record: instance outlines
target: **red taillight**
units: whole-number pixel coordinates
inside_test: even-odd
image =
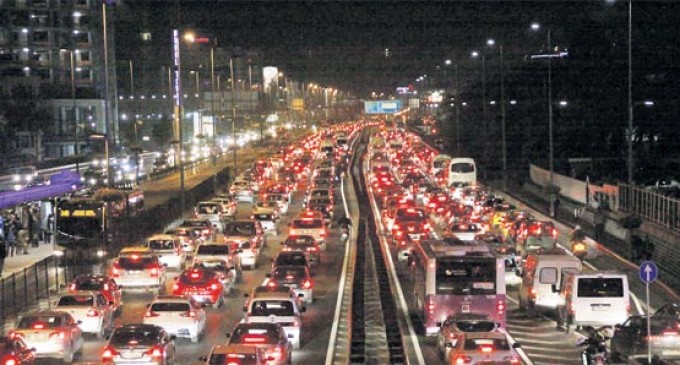
[[[435,310],[436,306],[436,305],[432,299],[430,299],[427,305],[427,308],[429,312],[433,312]]]
[[[4,361],[3,365],[17,365],[17,363],[15,359],[11,358],[9,358]]]
[[[469,357],[464,355],[456,355],[456,356],[454,359],[453,364],[460,365],[467,364],[471,362],[473,360]]]
[[[317,247],[308,247],[307,250],[309,252],[316,252],[318,251]]]
[[[180,247],[175,247],[174,250],[175,255],[180,255]]]
[[[558,234],[557,230],[554,227],[552,230],[552,235],[554,239],[556,239]]]
[[[497,311],[500,312],[504,312],[506,308],[505,303],[502,301],[498,301],[497,306]]]
[[[306,289],[311,289],[313,285],[311,281],[312,280],[305,280],[303,283],[303,288]]]
[[[487,354],[492,353],[495,347],[487,345],[483,345],[479,347],[480,352]]]
[[[423,225],[423,229],[428,230],[432,229],[431,228],[431,227],[430,223],[426,223]]]
[[[17,332],[12,331],[9,333],[9,337],[12,338],[24,338],[24,334]]]
[[[103,291],[107,291],[110,290],[109,284],[106,284],[106,282],[103,286]]]
[[[203,229],[202,232],[203,235],[207,235],[210,234],[210,230],[208,229]]]
[[[663,335],[666,336],[674,336],[678,335],[678,331],[674,330],[665,330],[664,332],[663,330]]]
[[[211,284],[211,287],[210,287],[212,291],[216,291],[218,288],[219,287],[217,283],[215,283]]]
[[[538,291],[537,290],[536,288],[532,288],[530,292],[530,294],[533,298],[534,297],[536,296]]]
[[[400,225],[395,223],[394,223],[392,227],[392,229],[396,231],[396,230],[400,230]]]
[[[277,285],[276,281],[272,280],[269,280],[267,283],[267,287],[271,288],[275,288]]]
[[[44,329],[45,327],[46,326],[42,323],[37,323],[32,326],[33,329]]]
[[[282,359],[283,357],[283,351],[281,347],[280,346],[276,346],[269,355],[270,356],[272,357],[272,361],[278,361]]]
[[[118,263],[119,262],[114,262],[114,263],[111,270],[111,275],[114,277],[119,277],[120,273],[120,267]]]
[[[327,233],[326,229],[324,229],[326,228],[322,229],[320,235],[323,237],[325,237]]]
[[[155,347],[145,352],[146,355],[157,358],[163,357],[163,349],[160,347]]]
[[[74,283],[70,285],[70,290],[73,291],[77,290],[77,285]]]
[[[172,289],[174,293],[176,293],[180,291],[180,287],[179,284],[175,283],[174,285],[173,283],[173,287]]]
[[[154,277],[158,276],[159,272],[158,267],[151,267],[149,268],[150,272],[150,274],[153,278]]]
[[[95,310],[88,310],[87,315],[87,317],[98,317],[100,315],[99,311]]]
[[[260,335],[248,335],[243,338],[244,343],[255,344],[259,344],[264,343],[266,342],[266,338],[264,336]]]
[[[118,354],[118,353],[113,347],[109,346],[107,346],[104,350],[102,354],[102,358],[104,361],[108,361],[112,360],[113,356],[119,355]]]

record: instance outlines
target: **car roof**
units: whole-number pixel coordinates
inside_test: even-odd
[[[295,299],[291,296],[290,291],[273,291],[269,290],[265,291],[259,291],[255,290],[250,300],[288,300],[295,301]]]
[[[143,246],[136,246],[134,247],[126,247],[122,248],[119,254],[138,253],[149,253],[149,254],[153,253],[153,251],[147,247]]]
[[[155,234],[147,239],[147,241],[158,240],[175,240],[176,238],[176,236],[168,234]]]

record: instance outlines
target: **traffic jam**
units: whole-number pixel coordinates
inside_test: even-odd
[[[344,209],[339,186],[350,157],[349,147],[359,131],[358,124],[345,124],[314,134],[269,156],[257,160],[225,189],[225,193],[197,203],[192,214],[173,227],[148,237],[143,245],[124,247],[100,274],[79,275],[66,285],[47,310],[25,313],[5,339],[12,355],[3,359],[2,365],[42,363],[145,364],[292,364],[298,351],[315,338],[315,329],[325,327],[323,320],[331,315],[324,308],[314,309],[315,303],[333,299],[327,293],[337,291],[332,289],[315,293],[316,282],[336,282],[349,229],[342,219]]]
[[[629,359],[647,359],[649,346],[651,356],[672,358],[680,356],[680,340],[677,304],[665,304],[650,319],[651,334],[647,335],[647,320],[629,286],[629,274],[617,269],[598,270],[584,261],[596,250],[578,227],[560,245],[558,228],[553,221],[516,206],[477,182],[477,169],[472,159],[452,157],[441,153],[416,134],[390,128],[389,124],[371,137],[363,167],[371,193],[376,225],[395,262],[396,272],[412,317],[424,351],[431,352],[448,364],[581,363],[585,364],[628,363]],[[530,323],[553,323],[544,335],[532,333],[525,338],[521,331]],[[558,344],[566,350],[556,355],[553,342]],[[515,327],[511,326],[509,312],[512,305]]]
[[[388,249],[407,308],[427,363],[465,364],[604,363],[621,362],[647,354],[649,344],[656,356],[680,356],[680,307],[671,304],[660,307],[650,319],[636,313],[628,275],[618,270],[596,270],[585,262],[593,248],[577,231],[564,247],[556,223],[519,207],[479,183],[474,159],[444,155],[415,133],[398,129],[385,122],[369,124],[349,123],[327,128],[255,161],[252,166],[237,176],[224,192],[199,202],[176,226],[148,237],[143,245],[124,247],[99,274],[79,275],[66,284],[47,310],[23,314],[3,342],[15,354],[1,365],[62,362],[88,364],[313,364],[325,362],[329,321],[333,316],[345,246],[350,243],[350,225],[360,217],[348,217],[343,186],[354,144],[362,133],[370,138],[360,161],[381,246]],[[567,344],[562,358],[553,362],[539,356],[532,340],[516,335],[524,321],[552,321],[549,336]]]

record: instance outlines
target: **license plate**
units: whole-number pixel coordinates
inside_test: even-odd
[[[414,240],[418,240],[420,239],[420,235],[418,234],[409,234],[409,237]]]
[[[610,309],[610,306],[608,305],[595,305],[593,306],[592,307],[593,311],[605,311]]]

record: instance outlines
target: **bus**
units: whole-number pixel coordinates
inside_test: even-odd
[[[56,209],[56,243],[66,249],[94,248],[105,247],[110,240],[108,235],[113,232],[117,220],[138,215],[143,211],[143,194],[141,190],[134,189],[130,190],[108,189],[101,189],[88,196],[73,198],[59,202]]]
[[[506,319],[506,302],[505,263],[504,258],[496,256],[487,245],[475,242],[467,243],[454,239],[425,240],[414,246],[408,258],[416,310],[422,320],[425,335],[435,335],[448,315],[462,313],[475,313],[485,315],[505,329]]]
[[[471,187],[477,185],[477,171],[474,159],[470,158],[452,158],[449,163],[448,178],[448,187]]]

